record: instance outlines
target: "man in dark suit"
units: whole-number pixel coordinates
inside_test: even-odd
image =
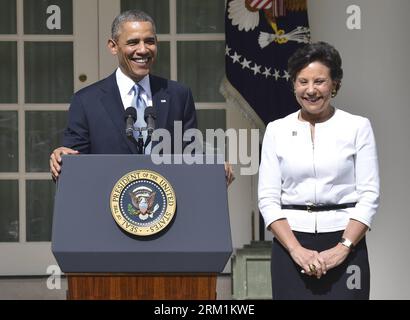
[[[63,137],[63,145],[83,153],[100,154],[118,154],[137,153],[137,147],[125,133],[126,128],[124,115],[125,109],[129,104],[123,106],[121,95],[117,83],[116,75],[118,71],[107,78],[81,90],[74,95],[70,106],[68,124]],[[177,82],[150,75],[146,79],[146,85],[149,85],[151,93],[148,98],[156,110],[157,117],[155,123],[157,128],[167,129],[173,136],[174,121],[182,121],[183,131],[192,128],[196,128],[196,114],[191,91]],[[133,88],[131,83],[131,87],[127,88],[127,92]]]
[[[108,40],[108,47],[112,54],[117,56],[119,67],[112,75],[75,93],[70,104],[68,125],[64,133],[63,146],[54,150],[50,157],[50,169],[53,179],[57,179],[61,170],[61,156],[65,154],[91,153],[110,154],[122,154],[137,153],[137,146],[125,135],[125,109],[129,107],[135,93],[135,86],[141,89],[141,97],[146,105],[151,105],[155,108],[157,116],[156,127],[168,130],[173,138],[174,121],[182,121],[183,132],[197,126],[195,107],[192,94],[190,89],[176,82],[151,75],[150,71],[157,57],[157,40],[154,20],[142,11],[132,10],[120,14],[113,20],[111,39]],[[233,177],[231,166],[227,165],[227,182],[230,183]]]

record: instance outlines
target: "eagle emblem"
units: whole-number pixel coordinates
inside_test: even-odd
[[[158,204],[154,205],[155,201],[156,192],[154,192],[149,188],[145,186],[141,186],[129,192],[132,204],[128,204],[128,209],[129,213],[133,215],[137,215],[141,220],[145,220],[153,217],[154,213],[158,210],[159,206]]]
[[[270,25],[274,33],[260,32],[258,40],[259,45],[262,49],[266,47],[271,43],[282,44],[286,43],[290,41],[295,41],[299,43],[309,43],[310,39],[310,32],[308,28],[300,26],[289,32],[279,28],[277,21],[278,18],[285,15],[287,11],[298,11],[307,10],[306,0],[234,0],[229,3],[228,10],[228,18],[232,20],[232,25],[237,26],[240,32],[243,30],[247,32],[256,28],[259,24],[259,11],[262,11],[269,25]]]

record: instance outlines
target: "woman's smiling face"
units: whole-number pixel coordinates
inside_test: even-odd
[[[330,101],[332,96],[332,92],[335,88],[336,84],[332,79],[330,73],[330,69],[325,65],[318,61],[314,61],[309,64],[298,73],[294,82],[294,86],[296,99],[302,109],[302,113],[304,113],[317,118],[328,115],[330,106]]]

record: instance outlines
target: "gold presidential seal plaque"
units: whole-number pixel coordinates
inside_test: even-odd
[[[176,209],[176,198],[174,190],[170,183],[161,175],[154,171],[148,170],[136,170],[126,174],[117,182],[112,190],[110,198],[110,206],[113,217],[117,224],[128,233],[139,236],[148,236],[153,235],[163,230],[167,227],[174,217]]]

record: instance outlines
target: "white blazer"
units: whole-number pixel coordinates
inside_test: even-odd
[[[334,114],[329,120],[315,125],[315,137],[312,143],[309,123],[298,120],[298,112],[293,113],[286,117],[269,123],[264,136],[259,174],[258,197],[259,208],[262,214],[267,228],[276,220],[286,218],[292,230],[304,232],[331,232],[345,229],[350,219],[355,219],[370,227],[379,202],[379,179],[377,153],[374,136],[369,119],[336,109]],[[357,202],[356,207],[322,212],[309,212],[301,210],[281,209],[281,204],[341,204]]]

